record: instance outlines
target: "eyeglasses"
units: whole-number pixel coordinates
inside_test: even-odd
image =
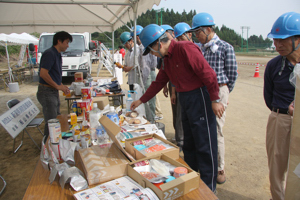
[[[205,29],[201,27],[197,29],[194,31],[195,36],[199,35],[201,31],[205,33]]]

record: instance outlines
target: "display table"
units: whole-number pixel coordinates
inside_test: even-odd
[[[46,170],[42,167],[40,159],[37,164],[23,199],[38,200],[44,199],[51,200],[57,200],[74,199],[73,193],[76,193],[69,184],[66,184],[64,189],[61,188],[58,181],[58,175],[54,181],[51,186],[48,179],[51,172]],[[201,179],[199,188],[177,199],[180,200],[189,200],[193,199],[202,200],[216,200],[218,199],[210,189],[206,185]],[[83,172],[78,152],[76,150],[75,157],[76,166]],[[186,163],[180,158],[176,161],[178,161],[186,165]]]
[[[109,101],[112,102],[114,97],[117,97],[123,109],[123,97],[126,95],[122,93],[117,93],[119,94],[110,94],[98,95],[95,97],[92,98],[103,97],[108,97]],[[66,97],[65,100],[67,101],[68,113],[69,114],[72,109],[72,103],[76,100],[81,99],[82,97],[81,95],[77,96],[74,95],[70,97]]]

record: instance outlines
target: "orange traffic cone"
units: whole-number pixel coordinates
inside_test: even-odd
[[[259,72],[259,65],[258,62],[255,70],[254,78],[255,77],[260,77]]]

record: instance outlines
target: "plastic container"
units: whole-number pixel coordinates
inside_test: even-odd
[[[115,111],[114,106],[110,106],[110,111],[106,116],[115,123],[115,124],[119,126],[119,119],[118,115]]]
[[[130,93],[128,93],[128,96],[126,100],[126,112],[131,112],[131,111],[130,107],[133,101],[133,100]]]
[[[93,103],[93,108],[90,112],[89,114],[90,128],[96,128],[100,125],[99,120],[101,115],[101,111],[98,107],[97,103]]]
[[[107,142],[107,134],[105,130],[102,125],[100,125],[96,128],[97,142],[97,143],[101,145],[102,144],[106,144]]]
[[[97,107],[97,103],[93,103],[93,109],[89,112],[89,116],[90,128],[92,140],[98,139],[97,138],[96,129],[99,125],[100,126],[99,120],[101,115],[101,110]]]

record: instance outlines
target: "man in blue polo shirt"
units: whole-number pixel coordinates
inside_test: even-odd
[[[44,52],[41,58],[39,70],[39,84],[37,94],[37,98],[43,108],[43,112],[45,123],[44,133],[45,137],[45,141],[47,140],[49,133],[48,124],[48,120],[56,118],[60,113],[60,109],[59,90],[63,91],[65,94],[69,94],[70,92],[69,88],[62,84],[62,61],[61,52],[64,52],[69,46],[69,42],[72,42],[72,36],[68,33],[64,31],[56,33],[53,38],[53,46]]]
[[[293,71],[296,64],[300,62],[300,13],[288,12],[280,16],[275,22],[268,36],[269,38],[273,38],[276,50],[280,55],[270,60],[267,64],[264,75],[264,98],[267,106],[271,112],[268,119],[266,134],[266,147],[268,159],[270,186],[270,189],[273,200],[283,200],[285,195],[286,179],[288,166],[292,118],[292,108],[295,92],[295,87],[291,84],[289,79]]]

